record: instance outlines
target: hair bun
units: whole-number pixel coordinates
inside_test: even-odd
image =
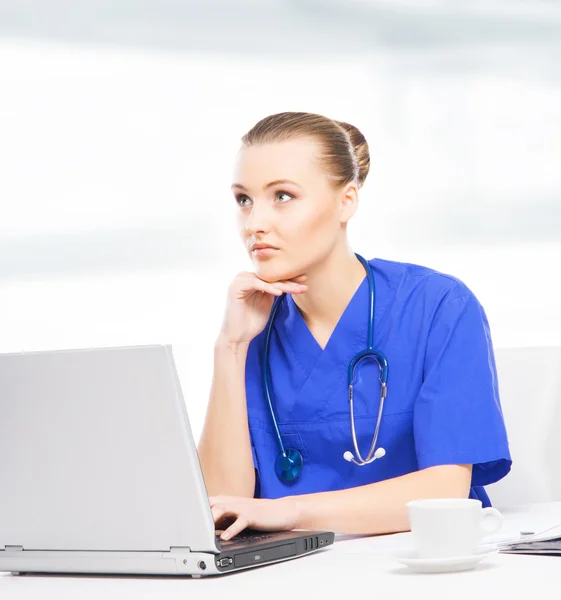
[[[370,157],[368,144],[364,136],[358,128],[348,123],[340,121],[334,121],[346,131],[349,136],[351,144],[353,148],[357,162],[358,168],[358,181],[359,189],[363,185],[369,171],[370,165]]]

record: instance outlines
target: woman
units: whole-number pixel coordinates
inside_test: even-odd
[[[247,527],[263,530],[309,529],[368,534],[408,530],[406,503],[411,499],[435,497],[472,497],[491,504],[483,486],[501,479],[510,471],[511,461],[498,393],[496,370],[488,321],[476,297],[459,279],[422,266],[376,258],[363,263],[348,245],[347,224],[358,208],[359,191],[369,171],[368,143],[356,127],[311,113],[280,113],[261,120],[243,137],[232,188],[239,210],[240,233],[256,271],[240,273],[231,284],[224,321],[215,346],[215,368],[208,410],[199,446],[199,454],[215,522],[230,523],[221,538],[228,539]],[[348,365],[355,355],[367,347],[372,282],[374,294],[373,345],[380,353],[357,364],[353,379],[352,423],[348,384]],[[388,367],[387,388],[376,447],[369,453],[378,420],[386,358]],[[269,393],[285,455],[281,451],[263,377],[263,355],[267,355]],[[360,457],[371,461],[359,467]]]

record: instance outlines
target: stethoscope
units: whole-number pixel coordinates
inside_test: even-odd
[[[381,447],[376,449],[383,409],[384,401],[387,395],[388,362],[383,353],[373,347],[375,304],[375,286],[374,277],[371,265],[361,256],[355,255],[365,268],[368,280],[370,297],[367,348],[355,355],[348,366],[348,393],[351,428],[351,433],[355,454],[349,451],[344,452],[343,458],[348,461],[358,466],[364,466],[385,455],[385,450]],[[358,364],[365,358],[373,358],[378,365],[381,388],[379,409],[372,443],[367,456],[363,458],[358,447],[354,418],[353,387],[354,372]],[[279,429],[272,403],[269,384],[270,373],[269,362],[269,350],[271,333],[275,317],[281,302],[285,295],[275,298],[266,329],[264,347],[262,358],[262,373],[263,385],[269,405],[271,416],[275,430],[280,451],[275,461],[275,471],[280,480],[287,481],[295,480],[301,473],[303,468],[303,459],[301,453],[293,448],[285,449]]]

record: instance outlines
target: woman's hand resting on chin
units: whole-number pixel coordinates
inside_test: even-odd
[[[229,287],[225,314],[219,338],[222,343],[231,344],[247,344],[265,328],[275,298],[283,293],[294,294],[299,294],[307,291],[307,286],[302,283],[306,280],[306,276],[301,276],[291,280],[268,283],[258,278],[256,274],[248,272],[241,272],[233,280]]]

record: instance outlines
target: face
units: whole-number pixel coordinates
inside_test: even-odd
[[[238,225],[240,234],[253,263],[256,275],[267,282],[290,279],[306,273],[329,255],[344,237],[344,225],[356,209],[356,187],[353,182],[336,191],[318,161],[320,150],[318,142],[304,138],[268,144],[244,147],[239,152],[234,171],[233,193],[238,206]]]

